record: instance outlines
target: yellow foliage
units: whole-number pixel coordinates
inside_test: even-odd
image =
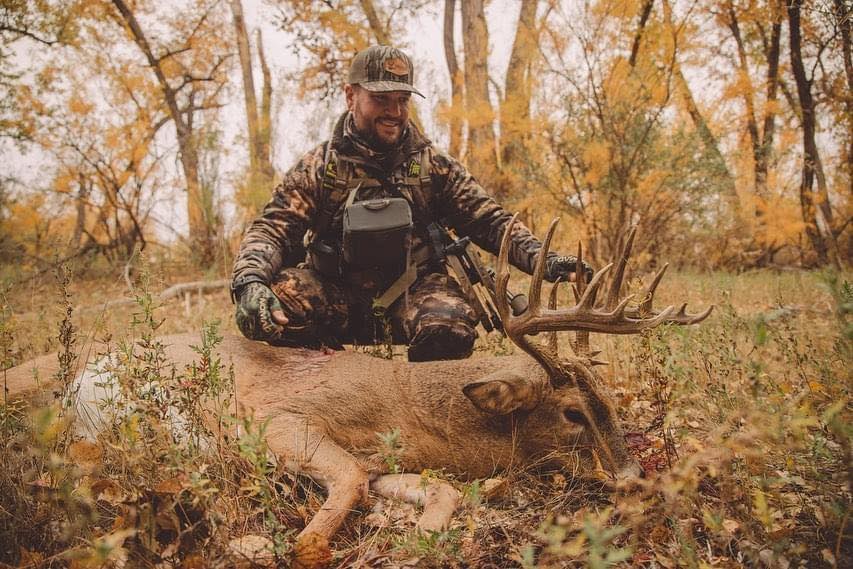
[[[72,187],[76,181],[75,173],[63,168],[56,175],[53,182],[53,189],[58,193],[68,194],[72,192]]]
[[[617,57],[612,66],[604,84],[604,90],[609,100],[613,102],[632,96],[632,87],[634,82],[632,78],[632,69],[627,60],[621,57]]]
[[[586,146],[583,152],[583,160],[588,169],[585,175],[585,181],[589,184],[594,186],[608,173],[609,169],[610,148],[606,141],[594,141]]]
[[[78,115],[87,115],[93,111],[93,105],[84,98],[80,90],[75,90],[70,98],[68,102],[68,108],[71,113]]]
[[[654,200],[661,190],[663,185],[671,173],[660,169],[652,169],[642,177],[637,185],[636,191],[641,201],[646,202]]]
[[[759,242],[768,245],[797,244],[805,228],[801,213],[799,204],[795,199],[784,196],[774,196],[764,200],[756,199],[756,211],[762,216],[763,224],[756,228],[756,238]]]
[[[640,11],[640,4],[639,0],[598,0],[592,7],[592,14],[600,18],[613,18],[627,22],[633,20]]]

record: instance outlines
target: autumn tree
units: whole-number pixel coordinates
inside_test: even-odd
[[[461,3],[461,8],[464,54],[465,116],[467,124],[468,139],[466,161],[473,174],[485,182],[493,177],[497,166],[496,143],[494,128],[494,113],[489,94],[489,76],[488,65],[489,41],[484,2],[480,0],[468,0]]]
[[[636,5],[604,0],[568,11],[562,7],[555,10],[544,31],[546,64],[545,85],[550,94],[560,93],[548,104],[552,114],[544,134],[554,161],[541,160],[538,187],[547,189],[561,210],[568,213],[589,244],[591,257],[599,262],[612,256],[621,247],[620,236],[628,226],[639,225],[637,257],[651,263],[658,254],[679,258],[695,255],[695,235],[713,231],[714,198],[706,183],[715,176],[707,161],[697,132],[671,120],[667,112],[673,100],[674,51],[670,27],[660,13],[643,16],[633,9]]]
[[[750,186],[745,193],[749,199],[749,210],[753,212],[755,225],[752,230],[757,255],[753,262],[763,265],[770,260],[775,252],[785,244],[785,236],[777,233],[767,222],[768,217],[772,217],[775,189],[767,186],[773,158],[778,107],[777,98],[780,79],[780,47],[783,12],[783,5],[781,1],[752,2],[744,5],[731,0],[721,4],[712,4],[717,19],[727,30],[734,49],[733,63],[735,70],[732,91],[742,102],[742,124],[747,137],[750,156]],[[760,73],[763,77],[753,78]]]
[[[455,0],[445,0],[444,5],[443,30],[443,44],[446,64],[450,80],[450,99],[444,113],[447,119],[449,132],[448,149],[449,153],[454,156],[459,156],[461,152],[463,129],[463,109],[464,83],[462,73],[459,66],[456,53],[455,36],[455,20],[456,4]]]
[[[221,94],[227,83],[228,64],[231,54],[227,32],[227,16],[218,0],[195,0],[186,9],[169,17],[164,14],[159,17],[160,24],[167,24],[167,33],[147,31],[146,26],[154,27],[154,22],[144,18],[148,7],[138,3],[131,6],[123,0],[113,0],[115,11],[110,12],[111,18],[126,31],[127,36],[135,45],[145,65],[156,79],[162,102],[174,127],[178,146],[178,155],[182,168],[186,187],[190,245],[202,264],[209,264],[214,260],[216,242],[221,223],[214,205],[214,197],[202,182],[200,175],[200,148],[199,123],[204,111],[218,108],[222,105]]]
[[[65,258],[98,253],[115,263],[126,263],[137,249],[143,247],[153,232],[149,226],[152,209],[164,198],[164,187],[168,185],[168,174],[162,163],[168,152],[157,144],[157,138],[170,120],[162,105],[158,86],[154,77],[143,67],[132,64],[110,47],[121,32],[102,25],[101,13],[95,12],[80,21],[77,41],[49,63],[41,72],[56,78],[45,95],[45,108],[39,118],[33,139],[46,157],[51,157],[55,166],[49,188],[53,201],[64,205],[65,215],[73,218],[70,230],[59,246]]]
[[[838,254],[837,229],[816,139],[817,124],[817,105],[812,93],[812,86],[815,76],[807,74],[803,53],[803,42],[801,20],[802,0],[794,0],[787,7],[791,64],[792,73],[794,77],[802,125],[803,155],[802,176],[800,184],[800,200],[806,233],[817,255],[818,262],[823,264],[830,260],[840,268],[842,261]],[[818,37],[814,41],[819,44],[816,51],[814,68],[818,66],[826,43],[825,39]]]
[[[255,85],[252,59],[252,52],[248,33],[246,28],[241,0],[230,0],[235,36],[239,56],[248,138],[247,142],[249,159],[249,168],[244,187],[238,190],[238,201],[242,202],[254,215],[268,198],[274,175],[271,159],[271,114],[272,82],[270,69],[267,64],[260,30],[257,31],[255,44],[262,76],[261,101],[259,106]]]
[[[81,9],[77,0],[63,0],[55,2],[20,0],[5,0],[0,6],[0,138],[25,139],[31,134],[27,121],[21,120],[19,105],[26,104],[27,95],[26,90],[22,93],[21,70],[16,65],[14,57],[16,50],[38,49],[42,47],[51,47],[72,41],[76,33],[75,18]],[[19,95],[23,95],[23,99],[19,99]]]
[[[707,117],[700,108],[691,86],[686,78],[680,61],[689,50],[694,41],[688,34],[689,27],[685,24],[676,26],[669,0],[661,0],[665,29],[672,47],[672,77],[675,92],[678,100],[689,117],[702,143],[707,161],[718,174],[714,177],[722,183],[717,190],[727,205],[732,217],[738,218],[740,211],[740,204],[737,194],[734,177],[721,150],[720,139],[713,131]],[[644,0],[638,19],[637,29],[635,33],[629,61],[635,66],[646,25],[655,5],[654,0]]]
[[[539,28],[536,16],[538,2],[534,0],[522,0],[506,74],[503,100],[500,106],[500,126],[502,170],[518,170],[525,161],[525,144],[531,136],[531,105],[535,73],[534,63],[538,57]]]

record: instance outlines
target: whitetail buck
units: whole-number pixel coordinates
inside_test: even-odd
[[[418,527],[437,530],[446,525],[458,502],[458,492],[443,482],[423,488],[418,473],[427,468],[470,479],[483,478],[516,465],[549,463],[576,475],[593,470],[600,463],[616,478],[638,476],[642,469],[628,452],[614,407],[592,369],[596,362],[588,347],[588,333],[633,334],[665,323],[690,324],[703,320],[712,309],[693,316],[671,306],[659,311],[652,310],[652,297],[666,266],[654,278],[638,304],[618,297],[634,232],[629,235],[607,291],[602,291],[605,278],[613,269],[612,263],[599,270],[587,285],[582,280],[574,286],[575,306],[556,309],[556,284],[547,308],[540,305],[545,260],[557,221],[549,229],[531,279],[528,311],[514,317],[506,301],[497,303],[507,336],[527,354],[418,363],[380,359],[352,351],[328,352],[273,347],[236,336],[226,337],[218,348],[224,364],[232,363],[236,376],[236,397],[242,411],[268,421],[267,443],[288,469],[308,475],[328,490],[328,498],[300,535],[332,536],[355,505],[367,497],[368,488],[426,504]],[[409,474],[391,475],[378,451],[377,433],[400,429],[399,465]],[[193,335],[163,337],[169,359],[178,366],[191,363],[198,355],[188,347],[198,341]],[[7,371],[7,381],[13,397],[33,388],[32,362]],[[497,299],[506,299],[510,226],[505,231],[498,259],[496,283]],[[555,331],[577,331],[574,357],[558,358]],[[545,344],[533,343],[527,335],[548,332]],[[56,360],[47,355],[34,363],[46,368]]]

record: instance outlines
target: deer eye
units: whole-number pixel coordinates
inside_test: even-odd
[[[580,411],[576,409],[566,408],[568,409],[564,409],[563,414],[564,418],[569,422],[577,424],[583,426],[588,426],[589,423],[585,415]]]

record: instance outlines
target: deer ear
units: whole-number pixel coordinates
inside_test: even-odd
[[[520,409],[527,410],[533,409],[539,402],[541,398],[541,387],[524,375],[517,372],[503,370],[491,374],[480,380],[466,384],[463,388],[463,392],[474,405],[483,412],[494,415],[505,415]]]

